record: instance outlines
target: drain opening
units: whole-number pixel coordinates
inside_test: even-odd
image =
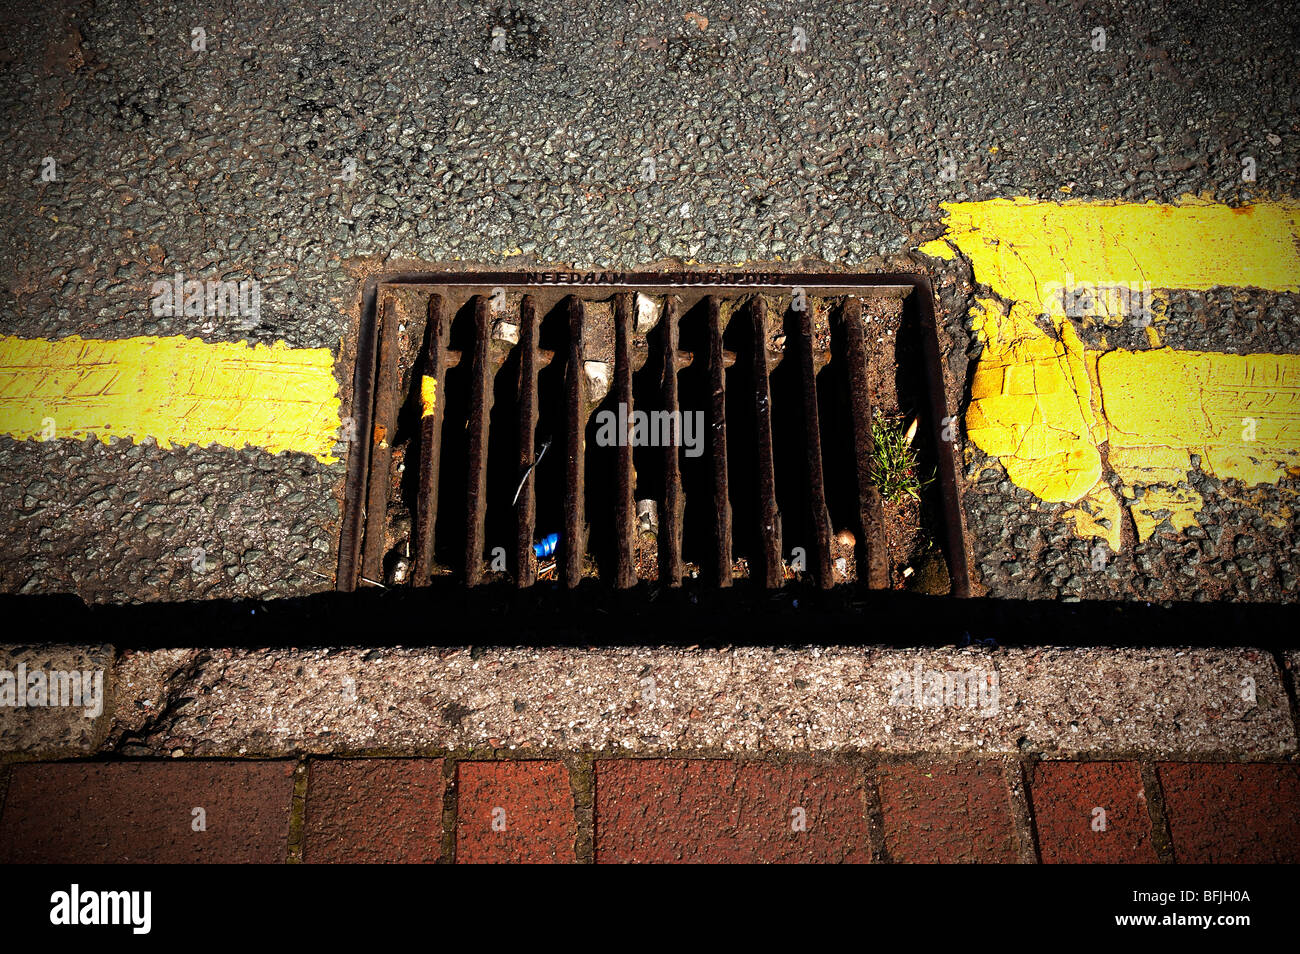
[[[364,517],[345,520],[338,587],[374,584],[423,586],[440,579],[472,585],[509,580],[524,588],[546,580],[571,589],[590,579],[624,589],[637,584],[776,587],[807,580],[824,589],[847,583],[877,589],[893,586],[884,509],[873,480],[870,384],[874,354],[864,326],[864,306],[910,300],[933,320],[928,288],[869,276],[787,276],[757,286],[668,275],[572,287],[560,276],[483,275],[441,276],[379,284],[372,326],[374,368],[358,368],[357,400],[371,400],[369,458],[350,465],[348,505],[364,500]],[[941,471],[944,549],[955,594],[967,595],[964,545],[951,518],[956,487],[951,455],[926,449]],[[930,433],[946,408],[928,366]]]

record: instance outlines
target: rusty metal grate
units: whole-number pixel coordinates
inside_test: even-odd
[[[340,591],[371,584],[417,586],[448,580],[470,586],[507,579],[524,588],[545,577],[570,590],[591,579],[623,590],[641,583],[727,587],[742,580],[771,589],[802,578],[825,590],[843,582],[878,590],[890,585],[880,497],[871,480],[872,439],[869,373],[873,356],[863,333],[863,303],[891,297],[916,310],[925,347],[929,432],[936,445],[947,410],[933,329],[933,299],[927,282],[915,276],[734,274],[730,273],[627,274],[547,272],[396,276],[376,282],[362,328],[353,403],[361,440],[351,453],[338,576]],[[970,593],[952,453],[947,447],[935,455],[943,522],[940,535],[955,596]]]

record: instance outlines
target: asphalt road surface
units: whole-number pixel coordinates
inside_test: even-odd
[[[944,233],[942,202],[998,199],[1172,201],[1194,193],[1232,206],[1300,195],[1300,88],[1294,80],[1300,17],[1291,3],[765,3],[310,4],[283,0],[254,3],[52,3],[6,12],[0,38],[0,93],[7,132],[0,203],[0,333],[21,338],[184,336],[341,350],[355,331],[363,277],[405,263],[628,268],[666,262],[725,264],[816,261],[851,270],[935,267],[953,387],[962,393],[979,347],[966,314],[981,286],[962,257],[941,263],[913,251]],[[300,453],[212,447],[163,450],[153,442],[0,439],[0,589],[117,601],[301,594],[332,587],[344,466]],[[1208,502],[1199,523],[1245,545],[1184,577],[1177,567],[1213,556],[1193,535],[1159,535],[1110,562],[1108,573],[1086,574],[1091,545],[1062,528],[1059,503],[1041,508],[973,451],[966,509],[979,578],[997,595],[1190,599],[1221,571],[1217,596],[1249,600],[1295,598],[1295,522],[1285,487],[1267,485],[1250,507],[1225,498],[1241,495],[1199,474]],[[1175,295],[1166,338],[1178,348],[1291,354],[1297,350],[1294,291]],[[260,311],[253,322],[153,314],[150,286],[174,275],[261,282]],[[1016,568],[1014,536],[1032,529],[1059,558]],[[190,567],[193,547],[206,551],[204,573]],[[1242,156],[1255,159],[1254,181],[1242,181]]]

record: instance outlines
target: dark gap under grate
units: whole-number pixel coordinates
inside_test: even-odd
[[[951,447],[938,444],[946,407],[928,282],[914,276],[779,275],[619,275],[472,273],[410,277],[379,283],[360,342],[354,404],[365,443],[352,449],[340,557],[339,590],[374,584],[423,586],[442,579],[473,585],[509,578],[522,588],[546,581],[571,589],[590,579],[621,589],[639,584],[780,587],[795,580],[883,589],[892,585],[880,496],[872,482],[870,371],[874,355],[864,333],[863,304],[892,297],[916,313],[925,356],[927,457],[937,460],[941,542],[955,596],[970,595]]]

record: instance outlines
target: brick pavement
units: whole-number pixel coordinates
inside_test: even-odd
[[[875,760],[858,756],[755,759],[660,759],[642,758],[494,759],[442,757],[223,761],[202,760],[12,763],[0,821],[0,862],[634,862],[1300,862],[1300,766],[1291,763],[1103,762],[923,758]]]

